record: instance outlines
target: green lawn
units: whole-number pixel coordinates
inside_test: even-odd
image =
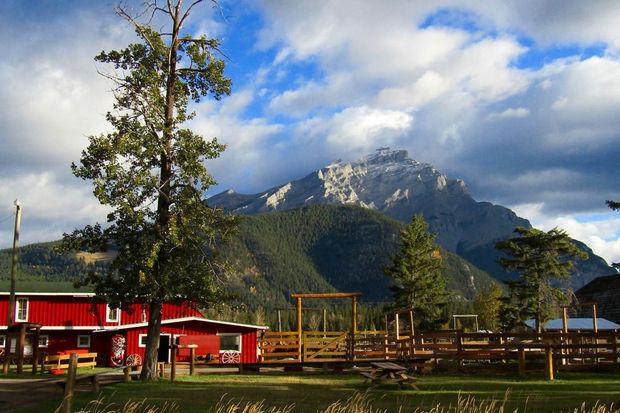
[[[295,412],[313,413],[339,399],[343,400],[357,392],[365,392],[368,388],[357,374],[328,375],[318,374],[308,374],[286,375],[278,373],[255,375],[217,375],[182,377],[175,384],[165,381],[145,384],[140,382],[124,383],[104,387],[102,394],[107,400],[122,404],[128,400],[148,399],[151,403],[162,404],[166,401],[176,401],[181,407],[181,412],[208,412],[223,396],[248,401],[265,400],[267,406],[283,406],[295,403]],[[563,373],[555,382],[548,382],[541,377],[531,377],[521,380],[515,378],[454,375],[436,375],[424,376],[419,379],[420,391],[402,390],[395,386],[384,386],[372,389],[368,394],[374,401],[374,406],[394,411],[403,406],[403,412],[412,411],[418,406],[429,407],[440,403],[444,405],[454,404],[460,395],[473,395],[478,399],[502,399],[507,395],[508,399],[506,412],[518,407],[520,412],[557,412],[578,407],[583,401],[592,406],[596,401],[620,404],[620,374]],[[22,413],[29,412],[53,411],[61,400],[51,400],[35,409],[23,410]],[[97,396],[91,393],[78,393],[76,407],[82,406]]]

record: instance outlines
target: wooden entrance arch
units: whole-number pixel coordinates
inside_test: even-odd
[[[326,299],[347,298],[351,298],[352,309],[351,329],[350,331],[353,338],[357,332],[357,303],[358,299],[362,294],[358,292],[348,293],[300,293],[292,294],[291,297],[296,300],[296,316],[297,330],[298,352],[298,358],[300,362],[302,360],[303,340],[302,311],[303,313],[302,300],[305,299]]]

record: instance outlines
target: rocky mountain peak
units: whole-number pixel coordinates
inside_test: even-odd
[[[506,276],[497,263],[499,254],[495,248],[496,241],[510,237],[517,226],[529,227],[530,223],[507,208],[487,202],[478,202],[471,197],[464,181],[460,179],[450,179],[428,163],[422,163],[410,158],[407,151],[383,147],[370,154],[351,162],[336,161],[297,180],[292,181],[257,194],[239,194],[232,191],[223,192],[208,199],[207,204],[221,207],[233,213],[244,214],[287,210],[315,204],[355,205],[378,211],[403,222],[409,222],[414,214],[422,214],[428,223],[430,231],[437,234],[437,242],[447,250],[458,254],[499,278]],[[585,275],[573,280],[574,286],[590,280],[595,271],[583,271]],[[610,271],[604,262],[594,264],[587,264],[605,272]]]

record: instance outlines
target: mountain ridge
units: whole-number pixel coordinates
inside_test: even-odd
[[[394,150],[384,147],[355,161],[348,162],[336,161],[303,177],[255,194],[241,194],[229,189],[206,199],[209,205],[223,208],[232,213],[249,215],[293,209],[313,204],[355,205],[377,211],[402,222],[408,222],[414,214],[421,213],[428,223],[431,231],[437,234],[437,242],[448,251],[455,253],[488,272],[498,280],[514,279],[514,274],[505,273],[497,264],[500,254],[495,248],[495,242],[512,236],[516,226],[531,228],[530,222],[504,206],[474,199],[464,181],[460,179],[450,179],[430,164],[411,159],[406,150]],[[588,248],[590,255],[589,261],[578,263],[570,283],[575,288],[580,287],[597,276],[607,274],[612,269]]]

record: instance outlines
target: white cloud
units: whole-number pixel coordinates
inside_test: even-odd
[[[518,119],[527,117],[530,113],[529,109],[521,107],[516,108],[509,108],[501,112],[495,113],[491,113],[489,116],[490,119],[505,119],[514,118]]]

